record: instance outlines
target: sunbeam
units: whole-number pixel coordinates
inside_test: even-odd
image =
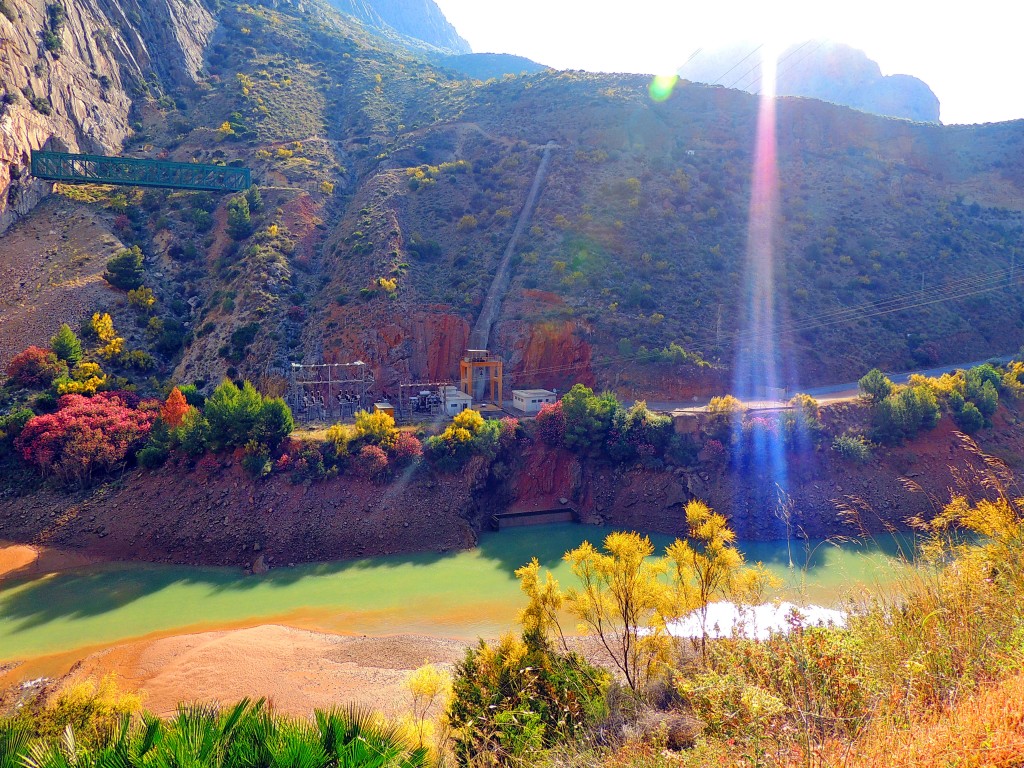
[[[743,400],[777,399],[782,395],[780,371],[782,362],[776,339],[776,273],[774,241],[778,214],[778,183],[775,99],[776,50],[764,46],[763,85],[758,113],[748,226],[746,277],[744,289],[745,333],[746,342],[737,350],[734,390]],[[743,463],[751,469],[749,481],[764,487],[758,497],[767,503],[774,498],[777,488],[787,489],[783,431],[775,417],[768,419],[753,419],[746,433],[738,423],[735,442],[746,455]]]

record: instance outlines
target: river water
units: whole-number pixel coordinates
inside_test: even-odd
[[[46,670],[43,660],[80,657],[90,650],[135,638],[275,622],[308,629],[359,634],[418,633],[466,639],[495,636],[512,627],[523,602],[513,571],[535,556],[566,585],[572,577],[561,555],[585,539],[597,544],[608,531],[597,527],[568,524],[514,529],[482,535],[479,548],[446,554],[415,554],[276,569],[262,576],[248,576],[236,569],[128,564],[95,565],[22,581],[0,583],[0,661],[35,660],[28,668]],[[907,541],[882,535],[872,542],[836,545],[826,542],[739,542],[749,561],[762,561],[786,583],[776,597],[834,607],[861,588],[883,588],[907,572],[899,556]],[[670,537],[651,536],[656,546],[663,549]]]

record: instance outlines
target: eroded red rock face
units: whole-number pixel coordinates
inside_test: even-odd
[[[344,307],[333,313],[334,326],[325,339],[325,356],[332,362],[350,362],[361,359],[371,365],[376,380],[385,390],[397,387],[400,383],[454,381],[458,378],[458,363],[465,350],[470,330],[466,320],[441,308],[436,308],[404,314],[399,307],[391,308],[376,306]]]

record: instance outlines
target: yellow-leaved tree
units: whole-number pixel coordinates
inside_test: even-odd
[[[705,630],[707,604],[718,596],[739,601],[758,600],[774,579],[760,563],[750,568],[733,544],[735,537],[723,516],[712,511],[704,502],[693,500],[685,506],[689,538],[673,542],[662,557],[654,558],[654,547],[649,538],[634,532],[613,532],[606,537],[600,550],[587,541],[564,555],[579,584],[563,591],[550,573],[543,574],[536,558],[515,572],[529,601],[518,617],[525,630],[539,632],[566,644],[559,617],[564,611],[577,619],[579,632],[596,636],[632,691],[641,691],[671,653],[673,640],[667,630],[667,623],[697,609],[702,613],[702,634]]]

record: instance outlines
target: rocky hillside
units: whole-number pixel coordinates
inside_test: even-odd
[[[139,116],[133,111],[144,96],[154,99],[171,99],[174,93],[193,90],[205,50],[216,25],[213,16],[199,0],[61,0],[49,3],[44,0],[4,0],[0,17],[0,232],[9,226],[16,213],[26,213],[49,189],[44,183],[26,181],[30,151],[46,147],[71,151],[118,152]]]
[[[156,292],[155,324],[129,307],[123,293],[108,290],[107,301],[128,344],[151,351],[158,367],[144,378],[216,383],[223,375],[250,377],[272,390],[293,361],[368,361],[385,393],[402,381],[451,379],[535,177],[542,148],[554,141],[547,178],[510,263],[511,291],[503,300],[489,346],[506,357],[514,385],[564,387],[576,380],[651,399],[681,398],[728,389],[738,342],[744,340],[747,228],[758,99],[742,91],[680,83],[667,100],[652,100],[645,77],[545,71],[481,82],[428,63],[423,53],[381,38],[321,0],[201,6],[185,0],[70,0],[56,17],[41,1],[0,21],[4,26],[4,105],[4,172],[22,176],[10,197],[22,211],[43,186],[24,184],[27,152],[44,144],[252,167],[261,194],[242,198],[156,190],[61,190],[66,206],[81,205],[114,243],[139,244],[145,255],[145,283]],[[853,379],[874,365],[897,369],[1015,350],[1024,340],[1024,303],[1011,274],[1024,220],[1024,122],[953,128],[884,118],[813,100],[782,98],[778,104],[779,217],[773,283],[787,383],[795,386]],[[54,305],[53,287],[76,256],[57,244],[43,272],[18,294],[18,307]],[[44,343],[54,328],[39,327],[24,342]]]
[[[940,106],[938,99],[927,84],[913,76],[901,74],[883,76],[878,64],[861,51],[845,45],[821,40],[810,40],[789,48],[779,56],[777,91],[780,95],[809,97],[884,116],[903,118],[920,122],[939,122]],[[748,55],[758,46],[754,43],[702,52],[679,69],[680,76],[695,82],[725,85],[758,94],[762,87],[760,53]]]
[[[471,53],[471,48],[448,21],[433,0],[331,0],[333,6],[339,10],[355,17],[374,30],[382,34],[396,33],[409,41],[416,41],[454,55]]]

